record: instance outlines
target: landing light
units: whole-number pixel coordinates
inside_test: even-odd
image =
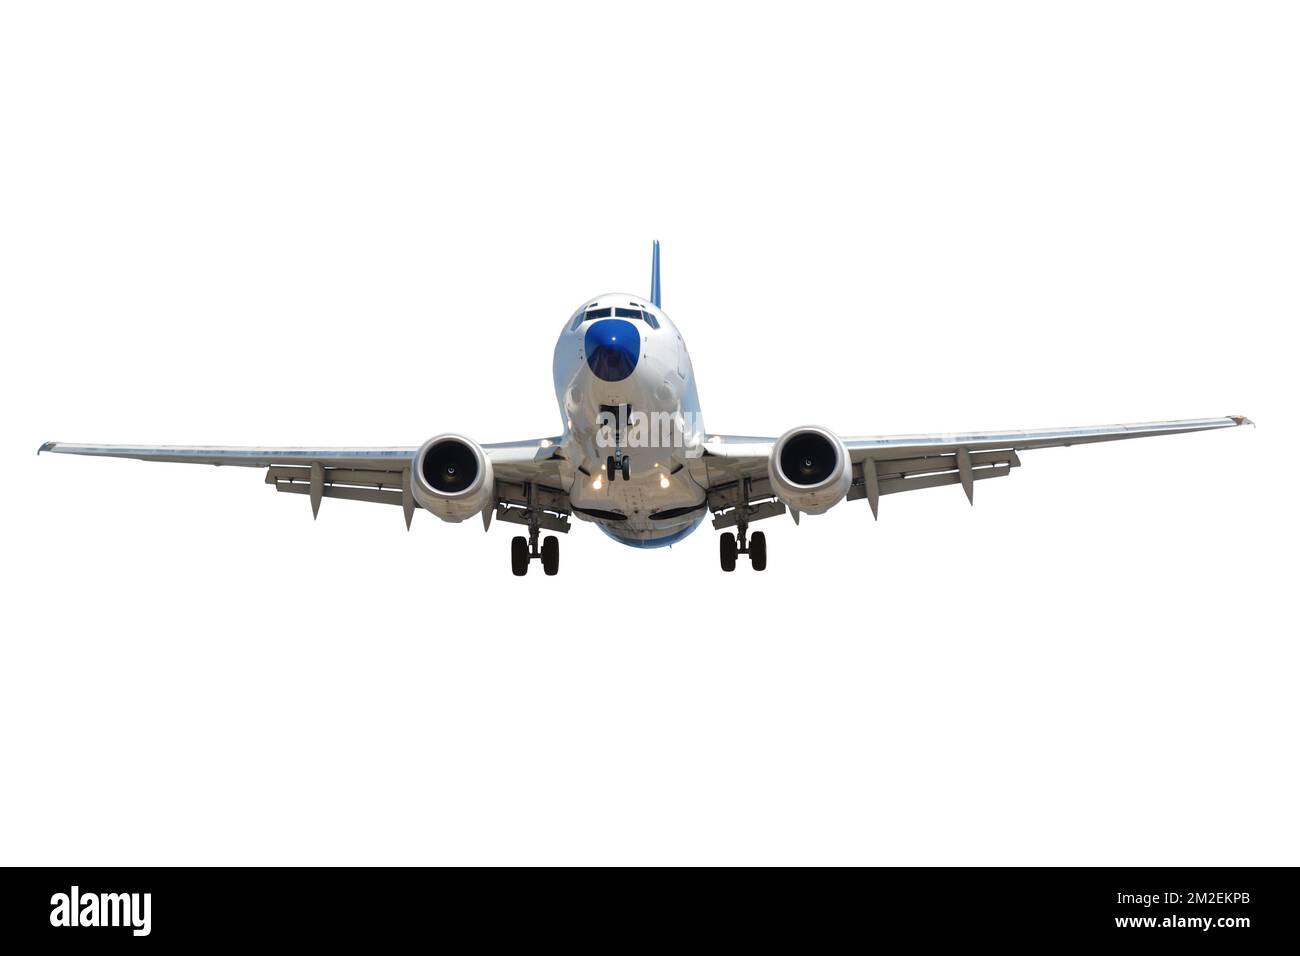
[[[594,490],[600,490],[603,484],[601,478],[597,476],[591,485]]]
[[[659,483],[661,489],[665,489],[669,488],[670,484],[669,478],[667,476],[661,475]]]

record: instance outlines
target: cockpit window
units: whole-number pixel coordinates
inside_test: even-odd
[[[576,331],[584,321],[608,318],[612,315],[619,318],[644,320],[651,328],[656,329],[660,327],[656,318],[650,311],[646,311],[636,308],[617,308],[603,307],[605,308],[580,310],[573,316],[569,331]]]
[[[638,309],[630,308],[615,308],[614,313],[616,317],[623,318],[642,319],[654,329],[658,329],[659,325],[657,320],[652,313]]]

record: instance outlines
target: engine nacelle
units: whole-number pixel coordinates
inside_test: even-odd
[[[818,426],[804,426],[789,430],[775,443],[768,465],[768,472],[773,491],[789,507],[803,513],[822,514],[846,497],[852,483],[852,465],[846,445],[833,433]]]
[[[446,521],[459,522],[482,512],[494,502],[494,475],[491,461],[476,443],[460,435],[444,434],[431,439],[423,444],[414,456],[411,471],[412,495],[421,506]]]

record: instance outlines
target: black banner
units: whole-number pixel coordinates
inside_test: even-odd
[[[6,935],[28,943],[95,947],[261,942],[391,944],[416,938],[445,939],[447,930],[467,931],[489,942],[522,935],[542,941],[575,939],[661,943],[759,941],[830,946],[899,938],[919,941],[1125,944],[1230,948],[1289,945],[1296,935],[1296,882],[1294,869],[976,869],[838,869],[817,872],[766,870],[591,874],[576,869],[567,873],[448,871],[432,869],[51,868],[6,870],[1,914]]]

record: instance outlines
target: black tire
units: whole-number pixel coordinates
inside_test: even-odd
[[[630,464],[629,457],[625,455],[621,460],[621,471],[623,480],[627,481],[630,480]]]
[[[512,573],[516,576],[525,576],[530,562],[529,548],[527,538],[521,536],[517,536],[512,539],[511,548],[511,555]]]
[[[557,574],[559,567],[559,543],[556,536],[547,536],[542,543],[541,552],[541,557],[544,573],[549,576]]]
[[[749,546],[749,554],[752,566],[755,571],[764,571],[767,565],[767,555],[765,535],[762,531],[751,534]]]
[[[723,533],[720,537],[720,562],[723,572],[731,572],[735,570],[737,555],[737,543],[735,535],[731,533]]]
[[[616,472],[614,457],[612,455],[607,457],[606,469],[607,473],[607,480],[610,484],[615,480]]]

